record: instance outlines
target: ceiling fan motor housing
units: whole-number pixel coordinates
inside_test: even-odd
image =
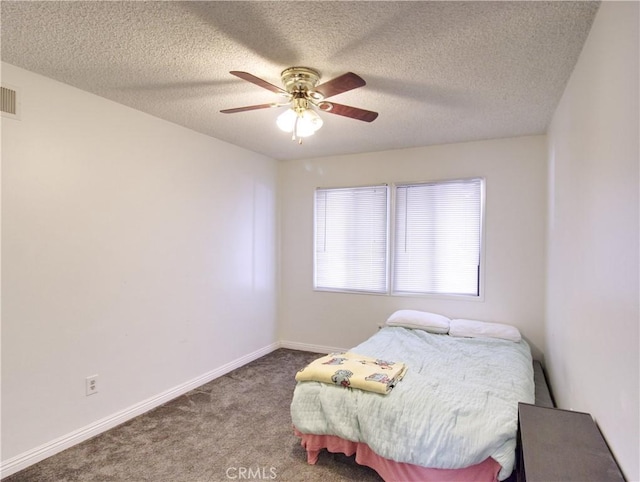
[[[306,67],[292,67],[284,70],[281,74],[281,80],[287,92],[291,94],[298,93],[313,93],[319,95],[319,93],[313,92],[320,78],[320,74],[316,70]],[[316,95],[313,96],[315,99]]]

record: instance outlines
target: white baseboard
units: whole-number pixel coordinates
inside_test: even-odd
[[[329,354],[327,353],[344,352],[348,350],[346,348],[330,347],[326,346],[309,344],[297,342],[289,341],[280,341],[280,348],[285,348],[297,350]]]
[[[261,357],[279,348],[281,344],[276,342],[237,359],[220,367],[116,413],[88,425],[52,441],[18,455],[0,463],[0,477],[6,477],[40,461],[140,415],[229,372]]]

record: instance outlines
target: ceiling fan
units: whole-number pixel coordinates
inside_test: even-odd
[[[286,132],[291,132],[293,141],[297,138],[301,145],[302,138],[314,134],[324,123],[315,110],[343,116],[366,122],[371,122],[377,118],[378,113],[325,100],[330,97],[364,86],[366,82],[356,74],[349,72],[321,84],[317,85],[321,75],[316,70],[306,67],[292,67],[284,70],[281,74],[281,79],[284,89],[246,72],[231,70],[231,74],[287,98],[284,102],[276,102],[221,110],[222,113],[234,113],[276,107],[289,106],[291,107],[277,117],[277,124],[280,129]]]

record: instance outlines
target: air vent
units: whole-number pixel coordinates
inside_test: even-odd
[[[13,118],[19,118],[18,91],[15,89],[4,85],[0,87],[0,111],[3,116]]]

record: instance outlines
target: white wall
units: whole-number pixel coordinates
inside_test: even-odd
[[[638,22],[640,5],[636,2],[602,2],[589,36],[553,119],[549,132],[549,217],[546,357],[553,390],[560,407],[592,413],[629,481],[640,481],[639,463],[639,309],[639,77]]]
[[[321,347],[348,348],[361,342],[375,332],[377,325],[397,309],[421,309],[455,317],[463,317],[514,324],[520,328],[538,356],[543,349],[543,335],[546,217],[546,145],[544,136],[485,141],[298,161],[282,162],[280,168],[281,255],[280,338],[291,346],[308,344]],[[466,301],[446,299],[315,292],[312,287],[313,253],[313,200],[315,187],[334,187],[405,181],[421,181],[469,177],[480,176],[486,178],[486,264],[484,301]]]
[[[277,346],[276,208],[277,165],[275,161],[7,64],[2,64],[2,82],[18,87],[22,102],[21,121],[2,118],[2,457],[4,462],[254,353]],[[99,374],[99,394],[85,397],[85,376]]]

